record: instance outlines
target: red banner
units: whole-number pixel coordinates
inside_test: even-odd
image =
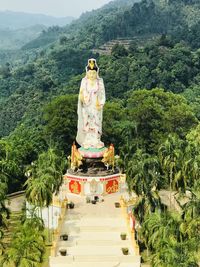
[[[115,193],[119,191],[119,185],[118,180],[114,179],[109,181],[106,183],[106,191],[108,194]]]
[[[69,182],[69,188],[70,192],[76,194],[80,194],[81,190],[81,185],[78,181],[72,180]]]

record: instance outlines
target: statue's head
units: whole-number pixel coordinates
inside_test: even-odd
[[[96,59],[92,58],[90,59],[88,59],[88,65],[86,67],[86,75],[88,79],[93,80],[97,79],[98,75],[99,69],[96,62]]]
[[[95,70],[97,73],[99,69],[96,62],[96,59],[92,58],[90,59],[88,59],[88,64],[86,68],[86,71],[93,70]]]

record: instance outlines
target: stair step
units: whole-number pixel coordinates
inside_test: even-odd
[[[130,265],[130,263],[111,262],[100,262],[102,263],[94,262],[78,262],[68,263],[64,262],[66,263],[56,263],[56,266],[59,267],[140,267],[140,263],[134,263]],[[50,267],[52,267],[54,266],[50,264]]]
[[[64,226],[62,230],[63,233],[77,233],[86,231],[87,232],[105,232],[106,229],[106,232],[126,232],[127,230],[128,229],[124,226],[118,226],[114,227],[110,226],[111,227],[105,226]]]
[[[118,232],[108,232],[110,231],[102,232],[88,232],[84,231],[86,232],[80,232],[78,235],[79,240],[110,240],[117,241],[121,240],[120,237],[120,233]]]
[[[104,261],[99,263],[97,262],[71,262],[67,263],[66,261],[60,260],[62,261],[56,260],[55,261],[56,266],[61,267],[120,267],[119,262],[106,262]],[[52,260],[50,260],[50,267],[53,267],[54,261]],[[127,266],[122,266],[125,267]],[[129,267],[128,265],[127,267]]]
[[[66,245],[65,246],[61,246],[58,248],[58,252],[59,250],[59,249],[63,248],[67,250],[67,254],[68,256],[81,257],[93,257],[100,256],[104,257],[106,256],[110,257],[111,255],[114,256],[123,256],[123,254],[121,248],[125,246],[99,246],[97,247],[92,244],[91,245],[91,246],[84,247],[86,246],[80,246],[70,247]],[[129,256],[134,255],[134,253],[133,249],[129,246],[128,245],[129,251]],[[58,253],[59,256],[59,252]]]
[[[93,240],[92,243],[92,245],[97,246],[120,246],[127,247],[130,243],[130,241],[128,240],[117,240],[119,241],[115,240]],[[91,244],[91,240],[77,240],[76,243],[76,245],[83,246],[90,246]]]
[[[92,266],[96,267],[96,263],[106,262],[115,263],[121,262],[126,263],[131,263],[131,266],[136,267],[135,263],[141,264],[140,263],[140,256],[128,255],[117,256],[105,255],[79,255],[73,256],[67,255],[69,256],[64,256],[50,257],[50,267],[58,266],[60,267],[59,263],[60,264],[80,264],[77,266],[81,267],[83,263],[92,263],[93,261],[94,265]]]
[[[108,226],[107,225],[106,230],[104,225],[102,226],[92,226],[86,225],[88,226],[81,226],[78,228],[82,231],[97,231],[101,232],[100,231],[104,232],[105,230],[110,232],[112,231],[117,232],[124,232],[128,229],[124,226]]]
[[[130,241],[129,239],[125,240],[90,240],[77,240],[72,238],[74,237],[68,237],[68,240],[66,241],[61,241],[63,240],[58,241],[58,247],[62,247],[65,246],[70,247],[75,246],[73,247],[80,246],[91,246],[91,242],[92,242],[92,246],[108,246],[128,247],[130,245]]]
[[[65,221],[65,225],[69,225],[68,224],[72,226],[75,224],[77,224],[77,226],[106,226],[104,225],[111,226],[124,226],[126,225],[124,221],[121,220],[121,217],[117,218],[118,217],[112,218],[106,218],[98,217],[92,218],[94,217],[88,218],[81,218],[81,221],[80,218],[74,219],[70,218],[70,216],[67,216],[67,221]]]
[[[140,257],[139,256],[131,255],[114,256],[112,255],[76,255],[78,256],[74,256],[74,261],[81,262],[99,262],[103,261],[110,262],[108,261],[115,262],[127,262],[134,263],[140,261]]]

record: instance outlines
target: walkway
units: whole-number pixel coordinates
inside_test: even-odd
[[[50,257],[50,267],[130,267],[140,267],[140,256],[136,256],[133,250],[125,219],[120,208],[115,208],[114,202],[119,202],[120,195],[114,195],[106,196],[103,202],[97,202],[97,204],[86,203],[85,198],[82,198],[71,195],[69,200],[75,202],[75,208],[67,211],[64,222],[62,226],[61,234],[66,234],[70,235],[68,241],[59,241],[55,257]],[[123,247],[129,248],[129,254],[124,256],[121,249]],[[127,240],[121,240],[120,235],[123,231],[127,233]],[[59,251],[63,248],[67,250],[67,256],[61,256]]]

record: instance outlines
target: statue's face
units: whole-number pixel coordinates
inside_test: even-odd
[[[94,70],[91,70],[87,71],[87,78],[91,80],[93,80],[97,79],[97,72]]]

